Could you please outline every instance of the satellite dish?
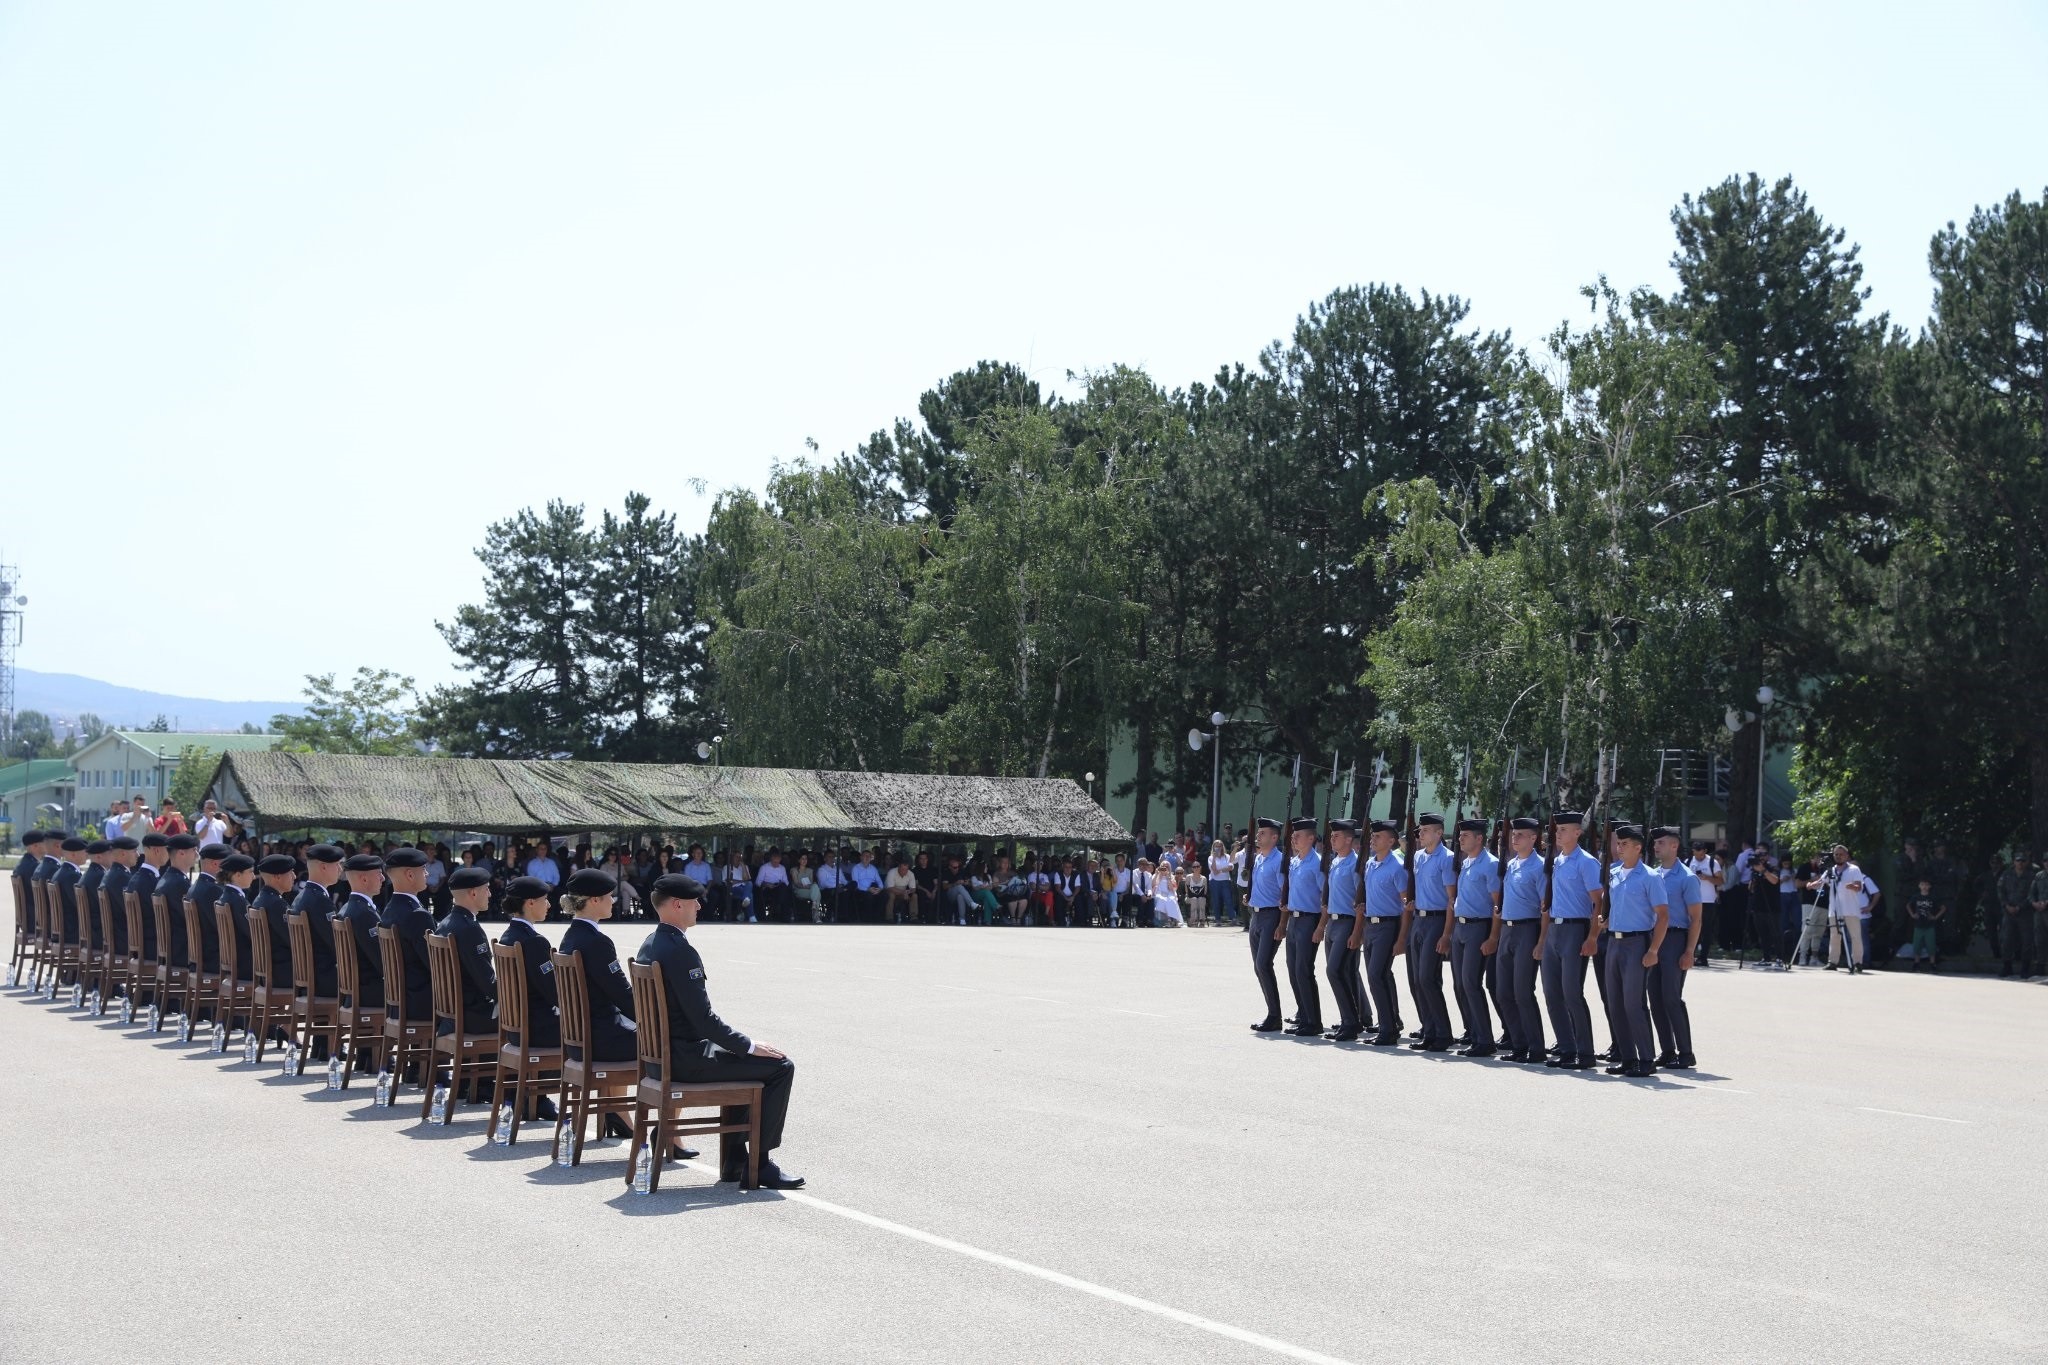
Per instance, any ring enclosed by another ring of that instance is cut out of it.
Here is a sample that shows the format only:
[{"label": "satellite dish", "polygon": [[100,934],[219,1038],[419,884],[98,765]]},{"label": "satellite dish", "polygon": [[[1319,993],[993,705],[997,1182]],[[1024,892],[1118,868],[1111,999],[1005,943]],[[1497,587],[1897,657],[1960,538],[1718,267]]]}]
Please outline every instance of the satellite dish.
[{"label": "satellite dish", "polygon": [[1187,738],[1191,750],[1198,752],[1202,749],[1205,737],[1204,732],[1197,727],[1189,730]]},{"label": "satellite dish", "polygon": [[1724,712],[1724,726],[1731,734],[1738,733],[1742,727],[1742,717],[1732,706]]},{"label": "satellite dish", "polygon": [[697,756],[702,760],[708,760],[711,754],[712,750],[711,746],[708,742],[700,741],[696,748]]}]

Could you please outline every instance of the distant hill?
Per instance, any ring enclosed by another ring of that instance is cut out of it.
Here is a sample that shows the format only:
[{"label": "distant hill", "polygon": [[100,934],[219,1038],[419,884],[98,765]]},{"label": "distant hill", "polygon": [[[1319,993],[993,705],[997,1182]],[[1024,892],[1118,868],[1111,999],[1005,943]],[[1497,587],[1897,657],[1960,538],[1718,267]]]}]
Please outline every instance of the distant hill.
[{"label": "distant hill", "polygon": [[302,701],[225,701],[165,694],[116,685],[80,676],[18,668],[16,672],[16,710],[39,710],[50,716],[60,735],[74,726],[80,713],[93,713],[113,728],[140,729],[161,713],[174,730],[236,730],[245,722],[266,727],[274,714],[301,714],[305,709]]}]

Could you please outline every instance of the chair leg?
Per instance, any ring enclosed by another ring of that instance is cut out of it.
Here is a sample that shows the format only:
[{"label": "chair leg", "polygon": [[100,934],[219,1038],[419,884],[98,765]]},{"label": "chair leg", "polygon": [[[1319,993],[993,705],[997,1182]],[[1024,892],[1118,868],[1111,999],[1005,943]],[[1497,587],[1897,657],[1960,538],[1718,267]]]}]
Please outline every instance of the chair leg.
[{"label": "chair leg", "polygon": [[757,1097],[748,1106],[749,1126],[748,1153],[743,1188],[749,1190],[758,1189],[758,1175],[761,1156],[761,1100]]},{"label": "chair leg", "polygon": [[583,1152],[590,1109],[591,1089],[588,1085],[577,1086],[575,1127],[573,1137],[572,1165],[579,1166]]},{"label": "chair leg", "polygon": [[[438,1080],[439,1071],[438,1054],[429,1058],[422,1064],[423,1098],[420,1119],[423,1123],[429,1118],[435,1086]],[[453,1103],[453,1092],[456,1068],[451,1058],[450,1076],[451,1108]]]},{"label": "chair leg", "polygon": [[639,1153],[646,1140],[647,1109],[644,1103],[636,1100],[633,1122],[633,1130],[627,1154],[625,1182],[630,1188],[633,1184]]},{"label": "chair leg", "polygon": [[671,1130],[673,1126],[673,1112],[664,1099],[655,1116],[653,1140],[654,1144],[651,1164],[650,1193],[658,1191],[661,1176],[671,1145]]},{"label": "chair leg", "polygon": [[[529,1102],[527,1075],[523,1061],[513,1072],[513,1089],[511,1099],[510,1129],[506,1145],[516,1145],[519,1129],[524,1118],[526,1107]],[[501,1071],[499,1087],[501,1094],[503,1089],[503,1076]]]},{"label": "chair leg", "polygon": [[550,1156],[550,1161],[559,1163],[562,1145],[571,1111],[568,1086],[565,1075],[558,1089],[557,1111]]}]

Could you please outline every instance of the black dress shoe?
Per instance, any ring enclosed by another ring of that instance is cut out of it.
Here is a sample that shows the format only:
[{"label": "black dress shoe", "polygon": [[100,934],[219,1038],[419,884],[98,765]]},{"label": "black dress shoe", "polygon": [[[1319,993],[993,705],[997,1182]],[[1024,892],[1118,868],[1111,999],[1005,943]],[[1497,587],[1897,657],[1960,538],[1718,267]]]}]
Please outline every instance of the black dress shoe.
[{"label": "black dress shoe", "polygon": [[761,1164],[759,1175],[759,1186],[766,1189],[789,1190],[802,1189],[805,1184],[804,1177],[783,1172],[773,1160],[764,1160]]},{"label": "black dress shoe", "polygon": [[678,1143],[679,1144],[671,1144],[668,1160],[683,1161],[693,1160],[702,1155],[699,1151]]},{"label": "black dress shoe", "polygon": [[1659,1054],[1654,1061],[1658,1067],[1667,1068],[1675,1066],[1678,1061],[1678,1054],[1668,1051]]},{"label": "black dress shoe", "polygon": [[1360,1036],[1360,1030],[1336,1028],[1325,1032],[1323,1036],[1328,1040],[1342,1042],[1349,1042],[1357,1040]]},{"label": "black dress shoe", "polygon": [[1495,1056],[1499,1050],[1495,1046],[1489,1045],[1475,1045],[1462,1048],[1459,1053],[1460,1056],[1476,1058],[1482,1058]]},{"label": "black dress shoe", "polygon": [[1282,1025],[1279,1021],[1268,1019],[1249,1026],[1252,1031],[1263,1033],[1281,1031]]},{"label": "black dress shoe", "polygon": [[1303,1037],[1313,1037],[1320,1038],[1324,1033],[1323,1027],[1319,1022],[1307,1025],[1290,1025],[1282,1031],[1289,1035]]},{"label": "black dress shoe", "polygon": [[1571,1065],[1571,1060],[1563,1056],[1551,1056],[1541,1063],[1548,1069],[1568,1069]]},{"label": "black dress shoe", "polygon": [[1419,1030],[1408,1032],[1406,1036],[1413,1041],[1422,1041],[1424,1034]]},{"label": "black dress shoe", "polygon": [[1368,1045],[1377,1047],[1398,1046],[1401,1040],[1398,1033],[1386,1032],[1380,1032],[1364,1040]]},{"label": "black dress shoe", "polygon": [[1596,1069],[1599,1065],[1598,1059],[1590,1054],[1581,1054],[1560,1068],[1578,1071],[1588,1071]]},{"label": "black dress shoe", "polygon": [[1660,1059],[1659,1066],[1668,1066],[1673,1069],[1691,1070],[1696,1068],[1696,1061],[1693,1054],[1685,1053],[1679,1055],[1673,1063],[1666,1064]]},{"label": "black dress shoe", "polygon": [[1509,1062],[1522,1063],[1528,1061],[1528,1054],[1520,1049],[1510,1049],[1500,1054],[1502,1060]]},{"label": "black dress shoe", "polygon": [[602,1137],[609,1138],[630,1139],[633,1135],[632,1129],[619,1114],[606,1114],[602,1127]]},{"label": "black dress shoe", "polygon": [[544,1096],[537,1100],[535,1109],[536,1121],[553,1122],[557,1116],[556,1110],[552,1101]]},{"label": "black dress shoe", "polygon": [[1420,1050],[1427,1052],[1438,1053],[1449,1051],[1452,1045],[1448,1040],[1441,1039],[1425,1040]]},{"label": "black dress shoe", "polygon": [[1632,1063],[1622,1074],[1630,1078],[1646,1079],[1654,1076],[1656,1068],[1653,1064],[1644,1062]]},{"label": "black dress shoe", "polygon": [[1455,1043],[1460,1046],[1469,1046],[1473,1040],[1469,1030],[1456,1038]]},{"label": "black dress shoe", "polygon": [[1604,1068],[1605,1074],[1613,1075],[1632,1074],[1635,1063],[1613,1063]]}]

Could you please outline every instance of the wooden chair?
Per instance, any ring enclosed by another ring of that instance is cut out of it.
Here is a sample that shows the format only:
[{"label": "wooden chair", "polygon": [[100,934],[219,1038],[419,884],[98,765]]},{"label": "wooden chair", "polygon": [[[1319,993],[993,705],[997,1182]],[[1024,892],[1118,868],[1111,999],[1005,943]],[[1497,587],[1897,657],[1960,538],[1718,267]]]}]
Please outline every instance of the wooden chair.
[{"label": "wooden chair", "polygon": [[273,981],[274,960],[270,923],[266,912],[252,904],[246,912],[250,941],[251,970],[250,997],[251,1018],[248,1030],[255,1040],[254,1063],[262,1063],[273,1028],[289,1040],[294,1003],[294,991],[292,983]]},{"label": "wooden chair", "polygon": [[382,1033],[387,1043],[386,1067],[392,1074],[391,1089],[394,1098],[408,1069],[417,1066],[422,1082],[428,1084],[429,1095],[434,1048],[432,1019],[417,1020],[407,1017],[403,947],[393,926],[379,926],[376,931],[384,971],[385,999]]},{"label": "wooden chair", "polygon": [[[496,1075],[497,1063],[494,1054],[498,1040],[496,1029],[486,1033],[466,1033],[464,1027],[461,968],[452,937],[430,933],[427,938],[435,1033],[421,1115],[423,1123],[433,1117],[433,1102],[444,1062],[448,1070],[446,1105],[437,1121],[444,1125],[450,1122],[465,1081],[474,1088]],[[448,1025],[447,1032],[442,1029],[444,1019]]]},{"label": "wooden chair", "polygon": [[185,963],[173,963],[171,927],[173,914],[183,916],[183,910],[173,899],[170,891],[159,891],[153,896],[157,951],[150,1021],[151,1032],[160,1031],[164,1020],[175,1010],[182,1018],[181,1039],[188,1042],[192,1036],[193,1018],[190,996],[190,981]]},{"label": "wooden chair", "polygon": [[[32,978],[32,994],[40,996],[45,994],[45,978],[53,976],[57,960],[57,952],[52,935],[51,888],[47,881],[31,881],[34,920],[35,968]],[[48,993],[54,994],[54,985]]]},{"label": "wooden chair", "polygon": [[[560,1047],[542,1049],[528,1046],[529,1026],[529,998],[524,955],[517,946],[493,943],[492,952],[497,986],[498,1016],[498,1058],[494,1078],[494,1099],[490,1130],[495,1142],[501,1123],[506,1123],[504,1145],[515,1145],[520,1123],[541,1097],[541,1084],[552,1072],[558,1077],[563,1053]],[[509,1097],[509,1118],[500,1117]]]},{"label": "wooden chair", "polygon": [[223,1053],[234,1030],[235,1006],[238,1000],[246,1001],[246,984],[237,981],[238,947],[233,932],[232,915],[224,899],[216,900],[212,909],[218,941],[218,970],[206,971],[203,960],[204,941],[200,929],[202,911],[196,900],[188,896],[184,901],[189,999],[185,1013],[191,1024],[180,1023],[181,1036],[189,1037],[203,1014],[212,1022],[209,1050]]},{"label": "wooden chair", "polygon": [[[338,1056],[341,1032],[337,996],[316,996],[317,971],[310,922],[304,911],[289,909],[286,914],[293,974],[291,1008],[292,1049],[287,1055],[286,1069],[289,1074],[300,1075],[313,1055],[313,1043],[316,1037],[327,1041],[330,1057]],[[353,958],[354,947],[352,939],[343,944]]]},{"label": "wooden chair", "polygon": [[82,885],[75,894],[78,910],[79,968],[73,990],[74,1005],[98,1013],[103,995],[102,985],[106,967],[105,959],[108,940],[104,926],[99,892],[97,887],[88,892]]},{"label": "wooden chair", "polygon": [[125,912],[103,888],[96,892],[101,947],[98,957],[97,989],[94,1014],[102,1018],[118,987],[125,991],[128,979],[129,960],[126,954],[116,951],[114,928],[118,917],[125,921]]},{"label": "wooden chair", "polygon": [[154,963],[145,955],[144,915],[148,913],[138,892],[128,891],[124,895],[129,947],[126,962],[126,994],[122,1012],[122,1022],[133,1023],[142,996],[146,995],[155,1002]]},{"label": "wooden chair", "polygon": [[388,1044],[383,1031],[384,1020],[382,1006],[362,1006],[361,965],[352,929],[338,924],[336,958],[337,992],[335,1012],[336,1030],[336,1050],[330,1059],[330,1088],[333,1084],[331,1068],[336,1060],[341,1064],[340,1089],[348,1089],[358,1053],[367,1048],[375,1071],[382,1072],[388,1053]]},{"label": "wooden chair", "polygon": [[[671,1079],[667,1000],[663,970],[658,963],[629,963],[637,1024],[639,1074],[635,1098],[632,1142],[628,1152],[626,1183],[632,1185],[641,1147],[649,1141],[649,1122],[653,1125],[649,1193],[657,1190],[663,1165],[674,1140],[684,1136],[746,1134],[748,1142],[742,1189],[756,1189],[761,1151],[761,1119],[764,1085],[756,1081],[712,1082],[679,1082]],[[717,1110],[713,1117],[685,1119],[684,1110]],[[728,1121],[725,1110],[744,1108],[746,1116],[742,1121]]]},{"label": "wooden chair", "polygon": [[25,971],[32,971],[37,952],[36,918],[31,891],[32,881],[18,876],[10,876],[15,912],[13,940],[6,985],[10,988],[19,985]]},{"label": "wooden chair", "polygon": [[[67,971],[76,993],[82,996],[85,958],[83,944],[86,937],[82,907],[80,913],[77,938],[69,937],[64,930],[61,893],[54,883],[41,883],[48,920],[52,973],[49,994],[53,1000],[64,984]],[[73,903],[78,903],[75,893]]]},{"label": "wooden chair", "polygon": [[[638,1078],[638,1063],[634,1062],[602,1062],[591,1059],[588,988],[578,954],[555,953],[551,955],[558,995],[562,1043],[562,1060],[557,1102],[557,1116],[551,1155],[556,1164],[579,1165],[589,1118],[611,1114],[626,1115],[634,1104],[629,1088]],[[562,1142],[572,1123],[573,1131],[569,1161],[563,1162]]]}]

